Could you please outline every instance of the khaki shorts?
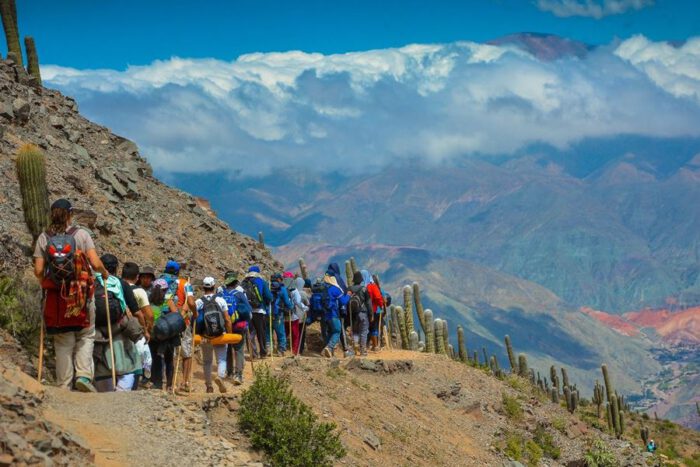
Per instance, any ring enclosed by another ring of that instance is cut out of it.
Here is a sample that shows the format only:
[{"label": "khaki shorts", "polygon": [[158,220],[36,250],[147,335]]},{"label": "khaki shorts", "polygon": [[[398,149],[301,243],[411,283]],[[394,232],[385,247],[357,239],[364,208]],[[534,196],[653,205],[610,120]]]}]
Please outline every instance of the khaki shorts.
[{"label": "khaki shorts", "polygon": [[183,358],[188,358],[192,357],[193,345],[193,339],[192,330],[190,326],[188,326],[181,336],[181,349]]}]

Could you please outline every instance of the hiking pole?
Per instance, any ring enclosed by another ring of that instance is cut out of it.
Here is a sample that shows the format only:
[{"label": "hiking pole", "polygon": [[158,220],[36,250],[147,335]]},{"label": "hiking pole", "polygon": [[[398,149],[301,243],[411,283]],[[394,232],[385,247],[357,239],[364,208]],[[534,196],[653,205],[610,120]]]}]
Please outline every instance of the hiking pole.
[{"label": "hiking pole", "polygon": [[113,387],[113,391],[117,391],[116,374],[115,355],[114,350],[112,333],[111,326],[111,322],[109,302],[109,294],[107,291],[107,281],[101,278],[104,284],[105,294],[105,299],[106,315],[108,335],[109,344],[110,350],[112,379]]},{"label": "hiking pole", "polygon": [[297,347],[297,355],[301,355],[301,353],[302,339],[304,336],[305,329],[307,320],[307,315],[305,315],[309,312],[305,312],[304,314],[304,318],[303,322],[299,336],[299,343]]},{"label": "hiking pole", "polygon": [[44,319],[42,315],[41,321],[40,334],[39,352],[38,373],[37,380],[41,385],[42,377],[43,362],[44,350],[45,326]]},{"label": "hiking pole", "polygon": [[248,349],[250,355],[251,369],[251,370],[254,374],[254,366],[253,359],[254,361],[252,347],[250,336],[250,333],[248,327],[246,327],[246,336],[245,336]]},{"label": "hiking pole", "polygon": [[289,326],[289,330],[288,345],[293,354],[294,354],[293,350],[293,346],[292,341],[293,343],[292,334],[292,325],[291,316],[290,314]]},{"label": "hiking pole", "polygon": [[272,361],[274,361],[274,348],[273,337],[272,332],[273,334],[272,317],[272,305],[270,305],[269,308],[269,334],[270,354]]}]

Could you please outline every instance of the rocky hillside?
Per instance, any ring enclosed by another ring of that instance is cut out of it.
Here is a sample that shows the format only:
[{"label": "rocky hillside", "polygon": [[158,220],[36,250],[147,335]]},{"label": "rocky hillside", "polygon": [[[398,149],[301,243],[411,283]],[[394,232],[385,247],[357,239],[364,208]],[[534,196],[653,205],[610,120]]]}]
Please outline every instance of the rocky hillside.
[{"label": "rocky hillside", "polygon": [[23,70],[10,62],[0,60],[0,205],[0,237],[4,246],[0,251],[0,264],[5,274],[12,274],[27,268],[30,262],[26,255],[31,244],[31,237],[24,224],[19,189],[14,166],[15,155],[21,144],[32,143],[43,149],[47,159],[48,184],[51,198],[67,197],[79,211],[78,220],[95,234],[99,253],[112,252],[122,261],[130,260],[159,269],[170,256],[187,264],[186,273],[199,280],[205,274],[220,276],[227,268],[242,271],[253,263],[260,263],[265,271],[271,271],[276,263],[268,251],[249,238],[234,232],[209,209],[207,203],[162,183],[153,177],[151,167],[140,154],[135,144],[82,117],[74,100],[52,90],[33,85]]}]

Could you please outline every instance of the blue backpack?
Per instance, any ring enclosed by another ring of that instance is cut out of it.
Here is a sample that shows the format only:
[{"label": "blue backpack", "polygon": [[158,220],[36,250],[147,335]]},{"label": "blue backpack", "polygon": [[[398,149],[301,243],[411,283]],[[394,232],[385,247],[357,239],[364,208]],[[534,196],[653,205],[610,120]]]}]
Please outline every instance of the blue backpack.
[{"label": "blue backpack", "polygon": [[329,314],[337,313],[337,300],[333,300],[330,295],[329,290],[331,286],[324,282],[318,281],[311,287],[312,294],[310,300],[310,308],[311,314],[314,319]]},{"label": "blue backpack", "polygon": [[231,290],[224,288],[220,294],[220,295],[227,303],[230,317],[237,313],[238,317],[238,320],[249,321],[252,319],[252,307],[247,300],[242,297],[243,292],[235,289]]}]

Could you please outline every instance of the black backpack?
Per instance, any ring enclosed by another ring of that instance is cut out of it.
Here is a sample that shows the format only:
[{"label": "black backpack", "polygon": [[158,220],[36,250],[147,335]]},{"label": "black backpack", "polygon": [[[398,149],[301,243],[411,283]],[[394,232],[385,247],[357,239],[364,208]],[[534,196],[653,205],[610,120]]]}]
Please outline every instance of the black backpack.
[{"label": "black backpack", "polygon": [[76,227],[72,227],[65,233],[61,233],[51,236],[47,235],[46,255],[47,259],[46,270],[46,274],[56,285],[66,284],[75,278],[75,260],[77,247],[74,235],[79,229]]},{"label": "black backpack", "polygon": [[244,290],[250,304],[253,309],[258,309],[262,308],[262,298],[253,278],[247,277],[241,282],[241,286]]},{"label": "black backpack", "polygon": [[366,307],[366,296],[367,292],[365,287],[362,287],[356,292],[352,295],[348,303],[348,309],[351,315],[354,320],[358,318],[358,314],[363,311],[367,312]]},{"label": "black backpack", "polygon": [[[287,316],[291,313],[291,309],[288,308],[282,296],[281,291],[283,284],[280,282],[273,281],[270,285],[270,289],[273,297],[273,313],[276,315],[282,314]],[[289,297],[289,291],[288,294]]]},{"label": "black backpack", "polygon": [[[114,324],[120,320],[124,315],[124,311],[118,298],[117,295],[105,288],[102,281],[96,281],[95,286],[94,301],[95,299],[95,325],[99,327],[107,326],[107,303],[109,307],[109,315],[111,324]],[[107,300],[105,300],[105,294],[107,294]]]},{"label": "black backpack", "polygon": [[186,327],[185,321],[181,314],[177,312],[169,312],[161,315],[154,325],[153,332],[153,339],[157,341],[165,341],[175,337],[185,331]]},{"label": "black backpack", "polygon": [[224,318],[224,312],[222,308],[216,300],[216,296],[212,295],[207,297],[202,297],[203,306],[200,312],[202,315],[200,334],[206,337],[216,337],[225,333],[226,328]]}]

